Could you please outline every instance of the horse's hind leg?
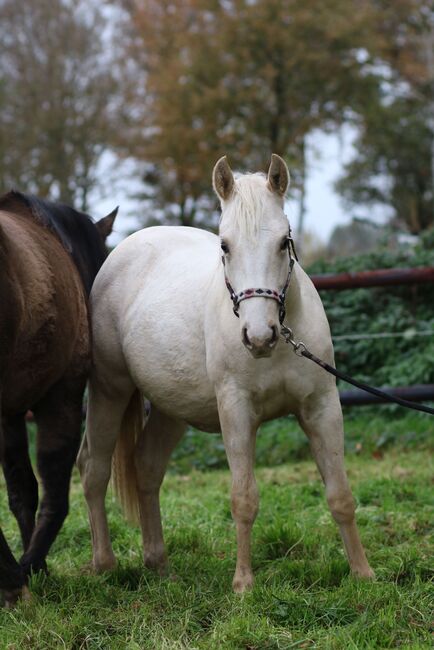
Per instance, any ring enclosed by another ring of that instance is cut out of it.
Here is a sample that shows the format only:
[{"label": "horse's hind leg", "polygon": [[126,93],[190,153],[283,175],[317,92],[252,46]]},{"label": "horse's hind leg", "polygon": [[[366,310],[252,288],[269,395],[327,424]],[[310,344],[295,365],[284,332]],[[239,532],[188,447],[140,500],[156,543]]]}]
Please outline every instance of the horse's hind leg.
[{"label": "horse's hind leg", "polygon": [[38,485],[32,467],[29,456],[27,433],[24,415],[21,415],[4,419],[4,444],[3,467],[8,493],[9,505],[18,522],[22,539],[24,552],[28,547],[35,526],[35,518],[38,502]]},{"label": "horse's hind leg", "polygon": [[135,461],[137,479],[140,521],[143,541],[143,554],[145,566],[156,569],[163,574],[167,567],[167,558],[165,550],[161,520],[159,497],[159,492],[167,467],[172,452],[184,433],[186,428],[184,423],[164,415],[155,408],[151,406],[151,413],[136,446]]},{"label": "horse's hind leg", "polygon": [[85,496],[87,503],[90,523],[93,549],[93,567],[96,572],[100,572],[112,569],[116,566],[116,561],[111,544],[105,507],[105,497],[111,473],[111,462],[117,438],[120,432],[122,420],[129,403],[134,387],[130,379],[116,375],[116,387],[107,388],[100,383],[94,373],[89,386],[89,396],[85,435],[78,455],[77,462],[81,477]]},{"label": "horse's hind leg", "polygon": [[299,416],[300,423],[309,439],[312,452],[325,485],[327,501],[332,515],[339,527],[352,573],[359,577],[370,578],[374,576],[366,558],[365,552],[360,540],[355,518],[355,505],[344,465],[344,439],[342,413],[337,391],[335,387],[331,392],[310,399],[310,403],[305,406]]},{"label": "horse's hind leg", "polygon": [[[28,591],[26,585],[26,580],[23,571],[13,556],[4,536],[0,528],[0,591],[3,592],[6,607],[12,607],[20,597],[24,598],[28,597]],[[0,418],[0,460],[3,465],[4,457],[4,437],[1,416]]]},{"label": "horse's hind leg", "polygon": [[20,562],[25,572],[38,571],[45,568],[45,558],[65,519],[69,508],[69,489],[71,473],[79,445],[82,419],[82,401],[85,384],[85,377],[64,377],[48,391],[44,397],[34,408],[34,414],[38,429],[37,438],[37,464],[43,487],[43,494],[35,528],[29,545]]}]

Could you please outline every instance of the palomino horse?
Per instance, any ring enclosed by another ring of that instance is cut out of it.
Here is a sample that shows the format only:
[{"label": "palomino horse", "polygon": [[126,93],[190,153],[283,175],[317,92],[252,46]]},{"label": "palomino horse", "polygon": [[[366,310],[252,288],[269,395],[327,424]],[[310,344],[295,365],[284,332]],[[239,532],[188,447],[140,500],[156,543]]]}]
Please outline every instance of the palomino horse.
[{"label": "palomino horse", "polygon": [[[334,377],[297,355],[279,338],[280,316],[285,305],[292,330],[316,353],[333,364],[333,351],[329,327],[319,296],[307,275],[296,263],[288,286],[292,262],[289,245],[289,224],[283,210],[283,199],[290,178],[284,160],[274,154],[267,177],[257,174],[234,177],[224,157],[217,164],[213,173],[214,188],[221,200],[222,214],[218,237],[198,229],[181,227],[154,227],[137,232],[120,244],[104,263],[91,292],[94,364],[91,374],[86,431],[78,459],[90,516],[94,570],[101,571],[116,566],[110,541],[104,503],[114,449],[115,482],[128,512],[138,508],[143,539],[145,565],[164,571],[166,560],[159,508],[159,491],[172,450],[189,424],[205,431],[221,431],[232,476],[232,512],[237,534],[237,563],[232,587],[239,593],[252,586],[251,551],[251,531],[258,509],[258,494],[253,471],[256,431],[261,422],[291,413],[295,414],[308,437],[325,486],[329,508],[340,529],[352,572],[359,577],[373,577],[356,528],[354,503],[344,467],[342,414]],[[143,395],[151,402],[150,416],[144,424]]]},{"label": "palomino horse", "polygon": [[[104,240],[111,231],[116,211],[94,224],[88,216],[63,205],[48,202],[16,192],[11,192],[0,198],[0,414],[0,454],[7,486],[10,506],[18,521],[25,553],[17,564],[0,530],[0,588],[6,592],[6,605],[11,605],[21,595],[26,594],[26,577],[30,572],[45,568],[45,558],[67,514],[70,476],[80,440],[83,394],[90,364],[90,339],[87,298],[94,279],[106,256]],[[29,459],[25,416],[27,409],[32,409],[38,429],[37,444],[37,463],[44,490],[36,524],[35,517],[38,504],[38,485]]]}]

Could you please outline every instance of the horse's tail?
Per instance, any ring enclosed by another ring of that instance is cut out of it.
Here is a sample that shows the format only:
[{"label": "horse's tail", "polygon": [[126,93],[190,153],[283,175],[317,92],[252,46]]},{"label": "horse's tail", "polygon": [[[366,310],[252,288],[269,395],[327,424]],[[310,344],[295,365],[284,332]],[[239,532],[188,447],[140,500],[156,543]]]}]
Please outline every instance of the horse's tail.
[{"label": "horse's tail", "polygon": [[144,422],[144,402],[141,394],[137,389],[132,396],[123,417],[120,431],[112,461],[112,481],[115,493],[127,518],[136,524],[139,519],[137,474],[134,459],[136,443],[143,430]]}]

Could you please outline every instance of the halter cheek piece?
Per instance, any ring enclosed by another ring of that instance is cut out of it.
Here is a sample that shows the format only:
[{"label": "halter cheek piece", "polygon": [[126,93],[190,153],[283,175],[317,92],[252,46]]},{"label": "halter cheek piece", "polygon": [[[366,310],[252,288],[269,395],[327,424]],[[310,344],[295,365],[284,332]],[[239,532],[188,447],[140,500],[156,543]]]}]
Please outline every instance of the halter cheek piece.
[{"label": "halter cheek piece", "polygon": [[[264,288],[248,288],[236,293],[233,288],[228,279],[225,272],[225,282],[232,301],[234,314],[239,318],[239,304],[244,300],[256,297],[259,297],[276,300],[279,304],[279,321],[281,325],[285,317],[285,299],[295,261],[298,260],[293,240],[291,236],[291,229],[289,229],[287,243],[287,247],[289,258],[289,267],[286,281],[283,288],[280,292],[276,290]],[[223,266],[225,266],[225,259],[222,255]],[[290,254],[292,249],[294,257]]]}]

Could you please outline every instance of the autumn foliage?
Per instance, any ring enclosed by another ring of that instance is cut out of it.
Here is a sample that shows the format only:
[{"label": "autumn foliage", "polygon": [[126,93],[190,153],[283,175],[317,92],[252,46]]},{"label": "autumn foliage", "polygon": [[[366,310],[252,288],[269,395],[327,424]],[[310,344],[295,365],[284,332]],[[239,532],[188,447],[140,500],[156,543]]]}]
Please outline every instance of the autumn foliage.
[{"label": "autumn foliage", "polygon": [[0,184],[4,187],[15,180],[21,187],[86,203],[88,189],[98,183],[96,165],[105,150],[137,161],[143,180],[142,201],[147,223],[162,222],[213,226],[217,209],[210,191],[210,173],[215,160],[225,152],[234,167],[244,170],[266,169],[271,151],[286,157],[292,173],[292,189],[302,200],[306,174],[305,139],[316,129],[337,133],[341,125],[351,123],[357,131],[356,156],[349,164],[338,188],[350,206],[370,212],[372,205],[384,206],[399,224],[416,233],[433,224],[434,56],[434,10],[427,0],[276,0],[120,0],[103,3],[41,0],[37,10],[30,0],[0,0],[1,30],[7,30],[6,62],[0,71]]}]

